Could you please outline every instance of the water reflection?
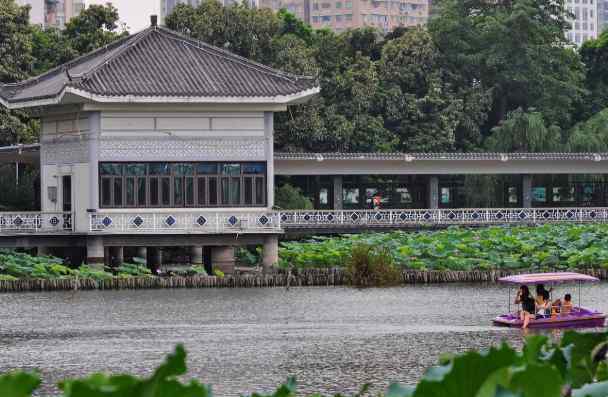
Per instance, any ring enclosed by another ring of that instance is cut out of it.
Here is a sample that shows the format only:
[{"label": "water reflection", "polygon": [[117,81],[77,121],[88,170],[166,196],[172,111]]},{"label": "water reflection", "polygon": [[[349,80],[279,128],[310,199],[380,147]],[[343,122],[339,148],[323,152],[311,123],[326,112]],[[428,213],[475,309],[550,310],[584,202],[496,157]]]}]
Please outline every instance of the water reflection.
[{"label": "water reflection", "polygon": [[[372,383],[378,391],[390,382],[415,383],[427,366],[435,364],[440,353],[484,348],[505,340],[520,347],[523,331],[491,327],[491,319],[506,310],[506,289],[492,285],[445,285],[440,286],[408,286],[400,288],[356,290],[344,288],[318,288],[264,289],[101,291],[13,294],[0,294],[0,371],[16,368],[40,368],[44,378],[43,394],[56,392],[53,383],[67,376],[81,375],[94,371],[125,371],[148,374],[178,342],[184,343],[189,353],[190,375],[212,384],[217,395],[231,396],[250,391],[268,391],[291,375],[297,376],[302,391],[355,392],[364,383]],[[608,283],[589,287],[585,304],[608,312],[608,303],[600,298],[608,293]],[[559,338],[559,333],[544,332],[554,338]]]}]

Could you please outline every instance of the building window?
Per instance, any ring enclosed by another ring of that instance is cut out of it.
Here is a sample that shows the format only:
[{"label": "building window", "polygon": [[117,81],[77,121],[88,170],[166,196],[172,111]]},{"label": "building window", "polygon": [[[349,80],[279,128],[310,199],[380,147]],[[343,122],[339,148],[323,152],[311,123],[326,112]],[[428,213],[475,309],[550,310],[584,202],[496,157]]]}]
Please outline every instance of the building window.
[{"label": "building window", "polygon": [[346,204],[359,204],[359,188],[347,188],[343,189],[343,203]]},{"label": "building window", "polygon": [[322,16],[321,19],[322,22],[331,22],[331,16]]},{"label": "building window", "polygon": [[321,7],[324,9],[328,9],[331,8],[331,4],[329,3],[322,3]]},{"label": "building window", "polygon": [[99,163],[100,208],[158,208],[207,207],[266,206],[266,163],[218,163],[214,162],[196,163],[176,163],[156,162],[154,163]]},{"label": "building window", "polygon": [[544,187],[536,187],[532,188],[532,200],[535,202],[539,202],[543,203],[547,201],[546,192],[546,188]]},{"label": "building window", "polygon": [[346,14],[345,17],[346,21],[352,21],[352,14]]},{"label": "building window", "polygon": [[313,3],[313,10],[319,10],[319,4],[317,3]]},{"label": "building window", "polygon": [[314,23],[318,23],[319,21],[319,17],[317,16],[313,16],[312,18],[312,22]]},{"label": "building window", "polygon": [[342,2],[339,1],[335,3],[335,8],[337,9],[341,9],[342,7]]},{"label": "building window", "polygon": [[343,17],[342,15],[336,15],[335,18],[336,22],[342,22],[344,18]]},{"label": "building window", "polygon": [[350,9],[352,9],[352,1],[346,1],[345,4],[345,8]]}]

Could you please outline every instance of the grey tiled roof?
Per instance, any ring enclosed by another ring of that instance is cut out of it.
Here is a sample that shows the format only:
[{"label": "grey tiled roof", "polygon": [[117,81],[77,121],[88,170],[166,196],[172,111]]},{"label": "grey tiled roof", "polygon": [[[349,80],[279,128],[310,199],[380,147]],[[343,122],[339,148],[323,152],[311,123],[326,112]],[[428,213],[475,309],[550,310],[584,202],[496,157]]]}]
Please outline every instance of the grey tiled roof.
[{"label": "grey tiled roof", "polygon": [[448,153],[299,153],[277,152],[274,155],[275,160],[390,160],[405,161],[428,160],[479,160],[500,161],[523,160],[588,160],[597,161],[608,160],[608,153],[528,153],[496,153],[488,152]]},{"label": "grey tiled roof", "polygon": [[134,35],[129,36],[32,79],[19,83],[0,86],[0,95],[6,102],[13,103],[56,97],[67,86],[92,94],[104,96],[176,97],[265,97],[288,96],[318,87],[316,81],[312,78],[292,75],[267,67],[208,44],[182,36],[177,33],[162,27],[151,27]]}]

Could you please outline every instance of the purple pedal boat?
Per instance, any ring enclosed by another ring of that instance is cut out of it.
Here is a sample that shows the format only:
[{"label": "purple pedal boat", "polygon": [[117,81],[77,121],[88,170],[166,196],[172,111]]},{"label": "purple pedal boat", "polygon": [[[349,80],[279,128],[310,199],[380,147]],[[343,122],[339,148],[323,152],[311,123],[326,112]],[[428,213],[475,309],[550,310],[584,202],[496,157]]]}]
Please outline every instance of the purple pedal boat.
[{"label": "purple pedal boat", "polygon": [[[604,327],[606,315],[598,311],[582,307],[580,304],[580,287],[583,282],[599,282],[598,278],[574,272],[556,272],[554,273],[540,273],[522,274],[500,278],[498,282],[513,285],[526,285],[549,284],[578,283],[579,287],[579,302],[578,306],[573,306],[572,311],[566,314],[554,313],[550,317],[533,319],[528,323],[528,328],[558,328],[591,327]],[[523,322],[519,316],[519,311],[511,314],[511,296],[509,288],[509,313],[496,317],[493,321],[495,325],[500,326],[515,327],[522,328]]]}]

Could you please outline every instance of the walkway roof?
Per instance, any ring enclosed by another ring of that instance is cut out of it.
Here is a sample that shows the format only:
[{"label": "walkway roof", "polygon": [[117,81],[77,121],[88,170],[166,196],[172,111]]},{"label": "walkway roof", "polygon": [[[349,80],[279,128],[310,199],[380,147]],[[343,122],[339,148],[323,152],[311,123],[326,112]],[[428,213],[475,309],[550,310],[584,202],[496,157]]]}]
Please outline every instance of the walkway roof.
[{"label": "walkway roof", "polygon": [[0,84],[0,104],[12,109],[69,103],[95,102],[102,103],[219,103],[285,104],[302,101],[319,92],[319,86],[314,78],[288,74],[246,59],[223,49],[181,35],[163,27],[154,25],[136,34],[128,36],[40,75],[22,82],[9,84]]}]

